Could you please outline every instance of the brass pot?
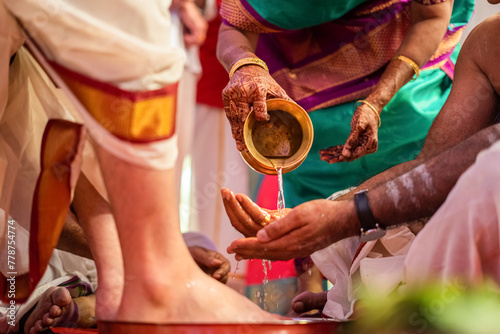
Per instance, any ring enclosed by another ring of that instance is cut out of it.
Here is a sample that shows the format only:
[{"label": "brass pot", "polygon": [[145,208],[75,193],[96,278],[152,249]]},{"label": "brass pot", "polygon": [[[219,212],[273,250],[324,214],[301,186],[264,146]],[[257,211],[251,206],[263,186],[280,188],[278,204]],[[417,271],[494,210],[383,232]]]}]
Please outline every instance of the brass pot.
[{"label": "brass pot", "polygon": [[313,139],[313,128],[312,123],[306,111],[296,103],[283,99],[270,99],[266,101],[267,108],[270,118],[268,122],[261,122],[256,120],[253,111],[250,112],[244,124],[243,135],[248,152],[242,151],[240,152],[244,160],[251,168],[260,173],[270,175],[277,175],[276,167],[282,167],[282,173],[287,173],[297,168],[305,159],[312,145]]}]

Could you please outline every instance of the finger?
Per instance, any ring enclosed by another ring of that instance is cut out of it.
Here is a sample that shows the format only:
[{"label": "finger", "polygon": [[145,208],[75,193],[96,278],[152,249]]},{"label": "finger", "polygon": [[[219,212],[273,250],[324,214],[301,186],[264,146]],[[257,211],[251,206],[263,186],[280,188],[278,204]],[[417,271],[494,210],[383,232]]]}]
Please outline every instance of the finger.
[{"label": "finger", "polygon": [[320,151],[320,155],[327,154],[339,154],[341,153],[344,146],[345,145],[334,145],[336,146],[332,146],[326,149],[321,149]]},{"label": "finger", "polygon": [[251,259],[260,259],[279,260],[283,261],[292,259],[293,258],[303,256],[303,254],[293,250],[287,249],[290,243],[286,240],[280,240],[268,243],[263,243],[254,238],[236,239],[228,248],[228,252],[234,254],[236,260]]},{"label": "finger", "polygon": [[241,102],[238,103],[238,121],[242,123],[244,123],[250,111],[250,107],[248,103],[239,101]]},{"label": "finger", "polygon": [[338,146],[328,147],[330,148],[320,150],[320,159],[329,163],[333,163],[343,161],[344,159],[342,152],[344,145],[336,145]]},{"label": "finger", "polygon": [[378,140],[376,136],[376,131],[375,129],[375,134],[371,133],[371,134],[368,133],[363,136],[359,141],[359,145],[356,149],[351,156],[352,160],[356,159],[368,154],[376,152],[378,145]]},{"label": "finger", "polygon": [[251,218],[253,221],[262,226],[269,224],[270,220],[270,215],[262,209],[256,204],[247,196],[243,194],[237,194],[236,197],[237,200],[241,206]]},{"label": "finger", "polygon": [[225,88],[222,95],[223,99],[224,109],[226,116],[230,124],[233,138],[234,138],[238,149],[240,151],[245,148],[243,141],[243,135],[242,126],[244,125],[239,122],[238,121],[237,108],[234,102],[231,98],[230,88]]},{"label": "finger", "polygon": [[222,263],[218,269],[214,272],[213,277],[224,283],[228,280],[227,279],[231,267],[229,261],[225,260],[227,261],[221,261]]},{"label": "finger", "polygon": [[197,262],[201,263],[203,265],[208,268],[214,269],[219,267],[222,263],[223,262],[219,259],[215,258],[213,253],[215,253],[214,251],[203,249],[201,249],[198,254],[197,257]]},{"label": "finger", "polygon": [[258,231],[256,235],[257,239],[261,242],[269,242],[278,239],[294,230],[296,228],[295,223],[293,219],[286,219],[290,216],[286,216],[283,218],[278,220],[272,224],[266,226]]},{"label": "finger", "polygon": [[222,188],[221,192],[223,199],[223,204],[229,219],[233,227],[247,237],[256,235],[255,234],[261,226],[254,222],[251,218],[240,205],[235,196],[233,192],[226,188]]},{"label": "finger", "polygon": [[350,134],[344,146],[342,153],[343,156],[349,158],[352,152],[352,149],[356,147],[357,145],[359,134],[359,130],[357,129],[353,129]]},{"label": "finger", "polygon": [[240,259],[244,259],[243,256],[247,256],[244,258],[246,259],[252,258],[250,254],[254,254],[255,258],[262,258],[264,251],[262,244],[257,238],[253,237],[247,238],[242,238],[235,240],[228,246],[227,251],[230,254],[236,254],[242,258]]},{"label": "finger", "polygon": [[309,291],[307,291],[300,294],[294,298],[291,303],[293,310],[298,313],[302,313],[307,312],[313,310],[322,310],[327,302],[327,291],[322,292],[318,293],[314,293]]},{"label": "finger", "polygon": [[255,119],[259,121],[265,121],[269,120],[269,115],[267,111],[267,106],[265,101],[258,100],[253,102],[253,108],[255,116]]},{"label": "finger", "polygon": [[339,155],[335,155],[325,156],[320,159],[327,162],[329,163],[329,164],[341,162],[347,161],[345,157],[340,154]]}]

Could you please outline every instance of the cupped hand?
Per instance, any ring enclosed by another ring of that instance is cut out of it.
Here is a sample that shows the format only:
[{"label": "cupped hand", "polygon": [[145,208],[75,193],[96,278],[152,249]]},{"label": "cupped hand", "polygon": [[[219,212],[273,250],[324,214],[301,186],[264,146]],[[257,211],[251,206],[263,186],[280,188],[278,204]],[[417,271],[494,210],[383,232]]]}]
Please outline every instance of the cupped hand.
[{"label": "cupped hand", "polygon": [[255,258],[275,260],[289,260],[295,258],[308,256],[314,252],[324,248],[341,239],[359,234],[359,223],[355,217],[354,205],[352,201],[343,201],[315,200],[304,203],[289,211],[287,215],[259,230],[255,237],[235,240],[227,249],[230,254],[234,253],[237,260]]},{"label": "cupped hand", "polygon": [[223,201],[224,207],[232,225],[246,237],[254,237],[259,230],[264,226],[277,220],[283,217],[291,209],[285,209],[285,213],[279,213],[275,210],[269,210],[260,207],[256,204],[247,196],[243,194],[235,194],[230,190],[226,188],[221,188],[221,194]]},{"label": "cupped hand", "polygon": [[226,283],[228,279],[228,275],[230,271],[230,261],[221,254],[213,250],[207,249],[203,247],[199,246],[188,247],[193,258],[200,268],[207,274],[217,280],[223,283]]},{"label": "cupped hand", "polygon": [[229,82],[222,92],[225,112],[231,126],[233,138],[235,139],[238,151],[240,151],[246,148],[243,137],[243,125],[251,109],[254,111],[256,120],[261,121],[267,121],[269,118],[266,105],[266,100],[272,98],[281,98],[291,100],[283,89],[277,83],[266,70],[259,66],[255,65],[245,65],[240,68],[234,73]]},{"label": "cupped hand", "polygon": [[354,114],[351,121],[351,132],[345,144],[330,147],[320,151],[321,160],[326,161],[329,163],[345,162],[349,162],[368,154],[376,152],[378,147],[378,118],[373,110],[367,105],[363,103],[364,104],[359,105]]}]

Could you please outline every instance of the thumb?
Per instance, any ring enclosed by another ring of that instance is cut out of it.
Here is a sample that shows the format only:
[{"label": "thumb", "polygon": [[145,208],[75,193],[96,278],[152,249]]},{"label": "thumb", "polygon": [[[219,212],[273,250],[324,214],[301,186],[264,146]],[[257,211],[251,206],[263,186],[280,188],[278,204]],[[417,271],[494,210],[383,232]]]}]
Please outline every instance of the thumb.
[{"label": "thumb", "polygon": [[345,157],[350,157],[352,152],[351,151],[353,147],[357,145],[358,140],[359,136],[359,130],[356,128],[351,131],[351,132],[347,140],[342,151],[342,155]]},{"label": "thumb", "polygon": [[279,221],[274,222],[259,230],[256,235],[257,239],[261,242],[268,242],[279,238],[288,233],[293,229],[292,224],[286,223],[286,217],[283,218],[278,220]]}]

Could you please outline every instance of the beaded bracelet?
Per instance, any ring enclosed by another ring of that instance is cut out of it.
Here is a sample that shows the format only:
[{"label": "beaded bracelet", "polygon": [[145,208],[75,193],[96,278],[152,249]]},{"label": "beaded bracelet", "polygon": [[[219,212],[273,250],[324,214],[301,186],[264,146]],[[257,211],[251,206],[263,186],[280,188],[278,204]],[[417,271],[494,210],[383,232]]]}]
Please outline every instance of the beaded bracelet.
[{"label": "beaded bracelet", "polygon": [[229,73],[229,78],[231,78],[235,71],[241,67],[245,65],[249,65],[250,64],[259,66],[263,68],[267,71],[269,71],[269,70],[265,62],[260,59],[256,57],[252,57],[250,58],[245,58],[241,59],[234,64],[231,69]]},{"label": "beaded bracelet", "polygon": [[394,56],[393,59],[400,60],[404,62],[410,66],[416,75],[417,76],[411,79],[412,81],[417,79],[419,77],[420,71],[419,67],[418,66],[414,61],[407,57],[400,55],[396,55],[398,56]]},{"label": "beaded bracelet", "polygon": [[381,125],[381,119],[379,114],[377,110],[372,104],[365,100],[358,100],[355,105],[355,108],[359,107],[358,106],[358,104],[362,104],[363,103],[367,105],[376,115],[378,119],[378,127],[382,126]]}]

